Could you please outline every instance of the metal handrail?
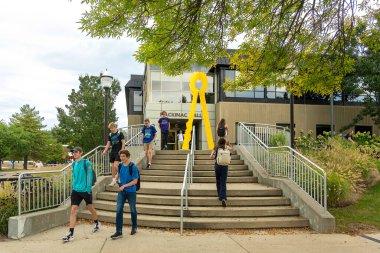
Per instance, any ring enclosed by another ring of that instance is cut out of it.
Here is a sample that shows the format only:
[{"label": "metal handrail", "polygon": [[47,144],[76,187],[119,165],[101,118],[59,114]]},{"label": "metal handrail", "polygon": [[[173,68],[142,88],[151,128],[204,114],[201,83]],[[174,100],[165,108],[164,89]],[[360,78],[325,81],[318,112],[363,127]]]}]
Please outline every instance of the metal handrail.
[{"label": "metal handrail", "polygon": [[[325,212],[327,211],[327,176],[326,171],[294,149],[288,146],[270,147],[266,144],[243,123],[239,122],[238,125],[238,136],[237,136],[239,145],[243,146],[264,169],[269,176],[286,177],[303,190],[306,194],[323,207]],[[246,134],[245,139],[242,137]]]},{"label": "metal handrail", "polygon": [[279,126],[267,124],[255,123],[239,122],[243,124],[247,127],[247,128],[257,136],[258,136],[260,140],[266,144],[267,146],[271,146],[273,139],[273,137],[279,133],[280,133],[284,134],[286,139],[284,144],[287,144],[289,147],[291,142],[291,137],[290,130],[286,127]]},{"label": "metal handrail", "polygon": [[[188,190],[189,186],[193,181],[193,169],[195,158],[195,126],[193,126],[192,132],[191,149],[189,154],[187,154],[186,164],[185,169],[182,187],[181,189],[180,208],[180,234],[183,235],[183,222],[184,204],[184,200],[185,202],[185,208],[187,211],[188,207]],[[185,195],[185,201],[184,198],[184,193]]]},{"label": "metal handrail", "polygon": [[[72,177],[69,170],[71,169],[72,165],[70,164],[59,170],[40,171],[30,172],[23,172],[18,175],[18,215],[25,213],[58,206],[65,202],[70,194],[72,185],[71,184]],[[97,175],[104,175],[110,173],[110,167],[106,171],[106,167],[108,156],[101,156],[101,150],[105,148],[101,145],[82,156],[82,158],[86,158],[92,162],[95,171]],[[30,175],[36,175],[38,174],[42,175],[39,177],[33,177]]]}]

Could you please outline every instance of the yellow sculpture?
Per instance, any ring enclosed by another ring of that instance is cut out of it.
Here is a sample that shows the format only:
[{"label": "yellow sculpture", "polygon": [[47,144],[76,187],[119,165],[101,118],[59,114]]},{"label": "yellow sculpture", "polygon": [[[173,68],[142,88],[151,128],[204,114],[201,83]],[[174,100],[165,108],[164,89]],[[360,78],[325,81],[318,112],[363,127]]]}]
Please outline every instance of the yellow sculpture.
[{"label": "yellow sculpture", "polygon": [[[192,96],[192,101],[188,120],[186,124],[186,131],[184,136],[183,149],[188,151],[191,138],[192,129],[196,108],[198,98],[198,94],[200,97],[200,102],[202,109],[202,113],[205,125],[206,135],[208,146],[210,150],[214,148],[214,144],[213,139],[210,122],[208,113],[205,95],[208,86],[207,77],[204,73],[200,72],[195,72],[191,77],[189,87],[190,85],[190,89]],[[201,79],[202,87],[198,90],[196,87],[196,81]]]}]

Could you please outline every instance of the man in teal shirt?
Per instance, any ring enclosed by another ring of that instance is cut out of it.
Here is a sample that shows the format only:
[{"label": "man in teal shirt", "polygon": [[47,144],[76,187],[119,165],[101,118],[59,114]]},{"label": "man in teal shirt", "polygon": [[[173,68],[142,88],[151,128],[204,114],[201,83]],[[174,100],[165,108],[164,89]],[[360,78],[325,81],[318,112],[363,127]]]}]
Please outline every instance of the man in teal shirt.
[{"label": "man in teal shirt", "polygon": [[93,217],[94,222],[93,233],[99,231],[100,227],[100,223],[98,220],[97,213],[92,204],[92,193],[91,191],[93,179],[92,164],[87,160],[82,159],[83,150],[79,147],[74,147],[73,154],[75,161],[73,164],[72,175],[72,184],[71,205],[70,222],[70,226],[69,231],[66,236],[61,239],[66,242],[74,240],[74,230],[76,222],[77,211],[80,204],[82,200],[84,200],[88,209],[91,213]]}]

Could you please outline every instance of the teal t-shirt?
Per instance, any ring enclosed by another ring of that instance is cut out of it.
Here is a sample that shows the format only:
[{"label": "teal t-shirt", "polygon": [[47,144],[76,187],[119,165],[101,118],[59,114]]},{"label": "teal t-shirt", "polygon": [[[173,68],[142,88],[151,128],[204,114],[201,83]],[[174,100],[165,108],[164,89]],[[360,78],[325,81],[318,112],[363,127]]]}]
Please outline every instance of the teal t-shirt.
[{"label": "teal t-shirt", "polygon": [[86,173],[84,165],[84,159],[79,160],[81,161],[76,161],[73,163],[72,180],[72,188],[77,192],[86,192],[91,193],[92,183],[93,178],[92,171],[92,164],[87,159],[86,162],[87,173]]}]

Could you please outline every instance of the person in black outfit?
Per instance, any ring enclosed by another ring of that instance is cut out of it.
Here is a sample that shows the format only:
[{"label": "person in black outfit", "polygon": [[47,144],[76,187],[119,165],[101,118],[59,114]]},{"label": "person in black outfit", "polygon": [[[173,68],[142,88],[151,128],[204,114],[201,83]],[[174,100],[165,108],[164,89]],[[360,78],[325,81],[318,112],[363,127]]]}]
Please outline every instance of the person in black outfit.
[{"label": "person in black outfit", "polygon": [[222,138],[226,139],[228,131],[228,125],[227,125],[225,120],[223,117],[218,124],[216,129],[218,137],[221,138]]},{"label": "person in black outfit", "polygon": [[227,206],[226,200],[227,202],[227,187],[226,187],[228,172],[228,166],[217,165],[217,161],[218,149],[231,149],[226,145],[226,141],[224,138],[220,138],[217,144],[212,152],[210,156],[210,158],[215,160],[215,170],[216,184],[218,197],[221,202],[223,207]]},{"label": "person in black outfit", "polygon": [[109,155],[109,159],[111,164],[112,164],[112,181],[109,186],[114,186],[115,184],[115,180],[117,172],[117,168],[120,161],[119,151],[125,149],[125,139],[123,133],[118,130],[115,123],[113,121],[109,124],[109,128],[111,132],[108,137],[108,141],[106,146],[103,152],[102,151],[102,155],[105,155],[110,146],[112,145],[111,151]]}]

